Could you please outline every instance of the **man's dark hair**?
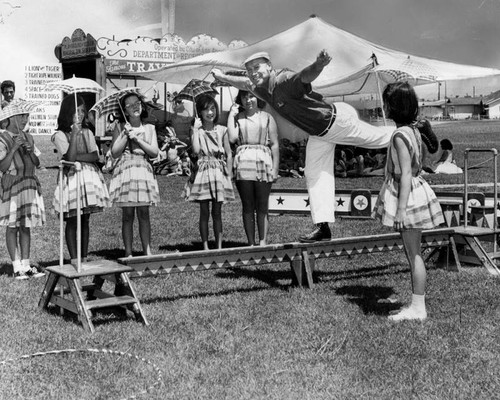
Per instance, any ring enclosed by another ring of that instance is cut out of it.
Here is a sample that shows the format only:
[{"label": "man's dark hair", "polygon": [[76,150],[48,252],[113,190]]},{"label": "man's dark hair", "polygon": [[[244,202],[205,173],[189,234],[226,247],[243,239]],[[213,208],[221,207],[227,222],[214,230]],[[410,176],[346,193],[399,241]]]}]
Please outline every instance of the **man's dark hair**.
[{"label": "man's dark hair", "polygon": [[15,90],[15,83],[13,81],[9,80],[6,80],[2,82],[0,86],[0,92],[2,92],[3,94],[4,89],[11,87]]}]

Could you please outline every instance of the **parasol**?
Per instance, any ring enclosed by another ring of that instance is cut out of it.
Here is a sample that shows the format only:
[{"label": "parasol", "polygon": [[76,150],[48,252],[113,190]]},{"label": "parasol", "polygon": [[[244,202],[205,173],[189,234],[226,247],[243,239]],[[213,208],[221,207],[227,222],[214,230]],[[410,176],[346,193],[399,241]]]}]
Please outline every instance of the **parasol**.
[{"label": "parasol", "polygon": [[77,93],[93,93],[98,94],[104,91],[103,87],[93,80],[86,78],[77,77],[76,78],[74,74],[73,77],[65,80],[53,82],[49,83],[44,86],[43,90],[50,91],[54,91],[59,90],[64,92],[68,94],[74,94],[75,100],[75,111],[77,107]]},{"label": "parasol", "polygon": [[[382,102],[381,82],[385,85],[396,82],[402,82],[406,81],[414,86],[429,83],[435,82],[437,77],[437,72],[429,65],[413,59],[409,56],[402,62],[386,63],[382,65],[378,65],[377,59],[375,55],[372,55],[374,67],[367,73],[376,75],[378,94]],[[385,112],[382,106],[383,121],[385,126],[386,122]]]},{"label": "parasol", "polygon": [[121,107],[120,100],[126,95],[131,93],[137,95],[142,101],[146,98],[141,92],[139,87],[131,87],[129,88],[122,89],[103,98],[98,101],[90,110],[96,112],[98,117],[102,116],[104,114],[116,113],[119,111],[121,111],[123,115],[125,114]]},{"label": "parasol", "polygon": [[16,115],[29,114],[41,105],[39,102],[28,101],[20,99],[15,99],[2,109],[0,111],[0,121],[2,121]]},{"label": "parasol", "polygon": [[197,79],[192,79],[184,88],[180,90],[178,94],[175,96],[174,100],[181,99],[193,101],[201,94],[208,94],[214,97],[214,96],[218,94],[218,90],[214,89],[211,83],[203,80]]},{"label": "parasol", "polygon": [[196,79],[192,79],[184,88],[180,90],[178,94],[173,98],[174,101],[179,100],[189,100],[193,102],[193,113],[196,117],[196,98],[203,94],[207,94],[213,97],[218,94],[218,90],[214,89],[213,84],[204,80]]},{"label": "parasol", "polygon": [[433,67],[420,61],[418,61],[408,57],[402,62],[401,62],[396,65],[385,64],[381,65],[377,65],[369,72],[377,73],[381,80],[387,84],[390,83],[402,81],[407,81],[414,86],[419,84],[435,82],[437,78],[437,73]]}]

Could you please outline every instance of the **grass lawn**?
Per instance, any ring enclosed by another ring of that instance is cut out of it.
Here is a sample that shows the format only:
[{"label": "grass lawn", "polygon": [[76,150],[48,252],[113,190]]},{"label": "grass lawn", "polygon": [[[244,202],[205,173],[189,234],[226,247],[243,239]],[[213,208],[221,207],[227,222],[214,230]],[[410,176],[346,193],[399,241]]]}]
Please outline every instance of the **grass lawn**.
[{"label": "grass lawn", "polygon": [[[316,284],[313,290],[290,288],[291,275],[288,264],[276,264],[133,280],[151,327],[146,327],[132,319],[109,313],[98,313],[95,319],[96,333],[88,334],[72,316],[61,317],[55,309],[45,312],[38,311],[37,305],[45,279],[18,282],[8,276],[10,263],[5,246],[5,232],[1,230],[0,243],[0,361],[31,353],[53,350],[98,348],[134,354],[156,365],[162,373],[161,385],[138,397],[146,399],[495,399],[500,394],[500,280],[491,276],[483,268],[467,267],[457,274],[429,265],[427,300],[429,318],[425,323],[411,322],[395,324],[387,320],[387,313],[409,299],[410,292],[409,271],[403,252],[394,252],[317,261]],[[0,366],[0,399],[122,399],[140,393],[157,381],[157,372],[153,366],[142,360],[114,353],[66,352],[18,360]],[[159,180],[162,203],[151,211],[153,252],[183,251],[201,249],[198,227],[199,208],[179,197],[186,178],[160,176]],[[47,212],[47,226],[32,230],[32,263],[44,267],[58,264],[59,239],[58,224],[51,207],[56,180],[56,156],[47,137],[36,138],[36,144],[43,151],[42,164],[47,169],[39,171]],[[453,142],[458,165],[463,165],[463,150],[467,147],[497,147],[500,140],[500,121],[465,121],[435,125],[439,138],[449,137]],[[120,211],[112,208],[91,218],[90,259],[115,259],[123,255]],[[308,216],[285,215],[271,217],[271,243],[295,241],[298,235],[312,227]],[[245,242],[239,200],[223,206],[225,247],[241,246]],[[333,236],[338,237],[375,234],[388,231],[373,221],[341,219],[333,225]],[[337,179],[337,188],[380,188],[382,178]],[[469,171],[471,183],[492,182],[493,172],[489,163]],[[427,178],[433,184],[463,184],[463,177],[433,175]],[[282,178],[274,187],[305,188],[304,179]],[[393,305],[378,302],[395,294],[401,303]],[[134,248],[140,250],[140,241],[136,238]],[[471,165],[479,164],[481,159],[471,159]]]}]

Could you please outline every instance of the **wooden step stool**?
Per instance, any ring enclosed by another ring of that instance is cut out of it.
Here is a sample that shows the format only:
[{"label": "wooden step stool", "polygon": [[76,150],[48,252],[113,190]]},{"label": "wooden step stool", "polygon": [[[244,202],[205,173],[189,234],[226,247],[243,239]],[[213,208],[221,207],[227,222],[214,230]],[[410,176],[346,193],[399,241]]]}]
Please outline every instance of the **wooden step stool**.
[{"label": "wooden step stool", "polygon": [[[464,225],[454,228],[456,245],[461,247],[458,254],[461,262],[484,266],[490,274],[500,277],[500,271],[496,260],[500,259],[500,254],[497,250],[497,240],[500,233],[497,222],[496,209],[498,203],[497,170],[497,162],[498,152],[495,148],[487,149],[477,148],[473,149],[467,148],[464,153],[464,199],[468,199],[467,203],[469,211],[464,209]],[[485,206],[484,197],[473,197],[472,193],[468,194],[468,160],[470,152],[485,153],[492,153],[494,192],[493,206]],[[489,251],[485,248],[481,242],[493,242],[493,250]],[[470,200],[475,198],[478,202],[471,202]],[[470,221],[467,217],[470,213]]]},{"label": "wooden step stool", "polygon": [[[134,269],[114,261],[106,260],[100,260],[82,263],[81,252],[81,222],[80,185],[77,185],[77,206],[76,210],[77,218],[77,261],[75,266],[71,264],[64,264],[64,219],[60,217],[60,227],[59,265],[46,268],[48,274],[45,286],[38,304],[40,309],[47,309],[50,303],[59,307],[62,315],[67,310],[77,315],[84,328],[93,333],[94,329],[92,318],[92,310],[113,307],[119,307],[124,311],[128,310],[132,311],[137,319],[148,325],[136,294],[127,274]],[[81,163],[61,160],[59,166],[59,182],[63,182],[64,176],[64,168],[75,168],[76,179],[81,180]],[[115,285],[114,293],[103,292],[103,285],[107,280]],[[59,196],[59,204],[63,206],[63,185],[60,185]],[[92,284],[83,285],[83,280],[93,277]],[[60,286],[56,291],[56,285]]]},{"label": "wooden step stool", "polygon": [[[94,326],[92,322],[92,314],[93,310],[112,307],[120,307],[125,310],[129,310],[133,312],[137,320],[142,321],[145,325],[149,325],[143,312],[139,301],[127,274],[132,268],[114,261],[106,260],[98,260],[81,264],[81,272],[77,271],[73,265],[67,264],[47,268],[48,275],[47,280],[38,305],[40,309],[47,309],[50,303],[59,307],[62,311],[66,310],[77,315],[85,330],[94,333]],[[103,284],[107,281],[115,285],[114,294],[102,290]],[[93,277],[92,284],[83,285],[82,280],[89,277]],[[56,285],[60,286],[56,291]]]},{"label": "wooden step stool", "polygon": [[495,261],[500,258],[500,254],[496,251],[492,252],[488,252],[481,243],[481,241],[491,241],[500,231],[491,229],[490,228],[469,226],[465,227],[461,226],[455,228],[455,242],[458,248],[462,247],[461,251],[458,251],[458,256],[460,263],[465,263],[483,266],[487,269],[489,273],[500,278],[500,270]]}]

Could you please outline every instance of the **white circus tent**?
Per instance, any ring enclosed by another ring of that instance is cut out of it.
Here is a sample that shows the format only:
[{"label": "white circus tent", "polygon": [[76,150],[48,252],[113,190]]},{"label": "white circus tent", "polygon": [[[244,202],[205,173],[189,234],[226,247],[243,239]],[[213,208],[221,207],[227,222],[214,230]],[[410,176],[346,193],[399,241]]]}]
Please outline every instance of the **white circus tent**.
[{"label": "white circus tent", "polygon": [[[212,68],[216,67],[225,71],[243,69],[242,62],[251,54],[261,51],[267,51],[270,55],[275,69],[285,68],[298,71],[311,64],[322,49],[326,49],[332,58],[332,61],[315,81],[313,87],[325,96],[334,96],[369,93],[377,93],[381,75],[373,73],[374,61],[378,63],[378,70],[393,69],[410,58],[413,64],[424,65],[432,72],[432,81],[443,81],[493,76],[500,75],[500,70],[496,69],[448,62],[413,55],[384,47],[333,26],[318,17],[313,16],[305,21],[273,36],[246,47],[205,54],[170,65],[158,71],[140,73],[145,77],[153,80],[174,83],[185,83],[194,78],[201,79],[208,77]],[[429,79],[419,79],[415,84],[429,83]]]}]

